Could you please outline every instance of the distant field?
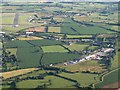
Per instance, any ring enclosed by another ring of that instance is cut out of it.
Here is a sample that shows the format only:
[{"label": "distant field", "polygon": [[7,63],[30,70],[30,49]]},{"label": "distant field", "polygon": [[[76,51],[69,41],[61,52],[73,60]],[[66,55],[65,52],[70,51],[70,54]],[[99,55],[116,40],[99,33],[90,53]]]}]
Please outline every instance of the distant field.
[{"label": "distant field", "polygon": [[48,27],[48,32],[60,33],[61,32],[60,27]]},{"label": "distant field", "polygon": [[65,24],[61,27],[61,31],[62,33],[71,34],[96,34],[109,33],[115,33],[111,31],[109,31],[108,30],[95,26],[87,26],[89,25],[85,26],[87,25],[84,26],[75,22],[69,18],[66,18],[64,21]]},{"label": "distant field", "polygon": [[42,60],[42,64],[46,64],[46,65],[60,63],[66,61],[72,60],[79,57],[81,55],[75,54],[67,53],[63,52],[65,53],[45,53],[43,56]]},{"label": "distant field", "polygon": [[88,45],[82,44],[77,44],[75,43],[71,45],[64,45],[64,46],[72,51],[76,50],[77,51],[81,51],[85,49]]},{"label": "distant field", "polygon": [[[19,75],[20,75],[33,71],[38,69],[36,68],[29,68],[27,69],[23,69],[11,71],[2,73],[3,78],[5,79]],[[16,72],[17,72],[17,73],[16,74]]]},{"label": "distant field", "polygon": [[57,45],[52,45],[54,46],[43,46],[42,48],[45,53],[50,52],[68,52],[68,50],[67,50],[61,46]]}]

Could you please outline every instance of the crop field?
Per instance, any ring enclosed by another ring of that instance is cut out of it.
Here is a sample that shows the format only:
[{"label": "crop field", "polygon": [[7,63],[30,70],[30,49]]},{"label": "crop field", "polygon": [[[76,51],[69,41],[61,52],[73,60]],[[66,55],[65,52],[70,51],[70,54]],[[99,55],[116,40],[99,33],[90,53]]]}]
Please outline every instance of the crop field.
[{"label": "crop field", "polygon": [[[111,72],[103,77],[103,81],[101,81],[101,82],[96,84],[95,86],[98,88],[102,87],[108,84],[120,81],[120,79],[118,75],[120,74],[120,69],[116,69],[118,70],[115,70]],[[115,78],[110,78],[113,77]]]},{"label": "crop field", "polygon": [[18,40],[42,40],[43,38],[32,36],[25,38],[21,37],[15,38]]},{"label": "crop field", "polygon": [[60,33],[61,32],[60,27],[48,27],[48,32]]},{"label": "crop field", "polygon": [[[51,64],[55,64],[60,63],[66,61],[72,60],[81,56],[77,54],[67,53],[45,53],[43,56],[42,61],[41,59],[42,63],[43,64],[47,64],[45,65]],[[48,60],[48,58],[49,58],[49,59]]]},{"label": "crop field", "polygon": [[58,75],[60,75],[68,78],[74,79],[72,80],[77,80],[81,87],[85,87],[91,85],[89,84],[94,83],[99,80],[95,79],[95,77],[99,76],[96,74],[89,74],[85,73],[87,74],[83,73],[79,73],[71,74],[66,73],[62,73]]},{"label": "crop field", "polygon": [[[27,69],[23,69],[11,71],[2,73],[3,78],[5,79],[16,76],[24,74],[32,71],[37,70],[37,68],[29,68]],[[17,72],[17,73],[16,74],[16,72]]]},{"label": "crop field", "polygon": [[42,54],[42,50],[38,47],[27,47],[25,48],[18,48],[17,51],[17,57],[19,61],[19,63],[18,63],[21,68],[27,68],[36,67],[40,65],[40,61]]},{"label": "crop field", "polygon": [[59,45],[54,45],[52,46],[43,46],[42,48],[44,52],[44,53],[53,52],[68,52],[68,50],[67,50],[61,46]]},{"label": "crop field", "polygon": [[80,51],[84,50],[87,46],[90,46],[86,44],[80,44],[74,43],[71,45],[64,45],[64,46],[72,51],[77,50],[75,51]]}]

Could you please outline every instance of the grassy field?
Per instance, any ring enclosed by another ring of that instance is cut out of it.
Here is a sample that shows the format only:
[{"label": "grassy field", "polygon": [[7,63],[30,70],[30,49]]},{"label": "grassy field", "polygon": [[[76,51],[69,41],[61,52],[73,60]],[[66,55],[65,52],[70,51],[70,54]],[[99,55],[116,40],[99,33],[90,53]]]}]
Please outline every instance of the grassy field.
[{"label": "grassy field", "polygon": [[[49,88],[67,88],[72,86],[73,85],[75,84],[67,80],[64,80],[64,79],[53,76],[47,76],[47,78],[46,76],[44,80],[27,80],[17,83],[17,87],[19,88],[23,87],[24,88],[35,88],[39,85],[45,85],[43,84],[49,85],[49,80],[51,80],[51,85],[46,87]],[[64,82],[64,83],[63,84],[63,82]],[[59,84],[58,85],[58,83],[59,83]],[[30,85],[31,84],[33,85]]]},{"label": "grassy field", "polygon": [[60,66],[62,65],[56,65],[56,67],[63,68],[69,71],[74,72],[79,71],[80,72],[85,71],[96,72],[101,73],[101,72],[106,70],[104,69],[102,69],[102,68],[97,61],[93,60],[90,61],[82,62],[78,64],[67,66],[62,66],[64,65]]},{"label": "grassy field", "polygon": [[79,57],[79,55],[78,54],[64,53],[45,53],[43,56],[42,60],[42,64],[46,64],[47,65],[51,64],[60,63],[66,61],[72,60]]},{"label": "grassy field", "polygon": [[[16,76],[24,74],[32,71],[37,70],[37,68],[30,68],[26,69],[23,69],[11,71],[7,72],[1,73],[4,79],[5,79]],[[17,72],[17,73],[16,74],[16,72]]]},{"label": "grassy field", "polygon": [[36,67],[40,65],[40,61],[42,54],[42,50],[38,47],[29,47],[25,48],[18,48],[17,51],[17,55],[19,62],[20,63],[18,63],[21,68],[27,68],[32,67]]},{"label": "grassy field", "polygon": [[60,27],[48,27],[48,32],[60,33],[61,32]]},{"label": "grassy field", "polygon": [[87,74],[83,73],[70,74],[66,73],[60,73],[62,74],[58,74],[65,77],[70,78],[74,80],[77,80],[81,87],[86,87],[90,85],[92,83],[96,83],[94,82],[100,81],[96,78],[95,80],[95,77],[99,76],[96,74],[89,74],[85,73]]},{"label": "grassy field", "polygon": [[64,45],[64,46],[72,51],[76,50],[77,51],[81,51],[85,49],[88,45],[82,44],[77,44],[75,43],[71,45]]},{"label": "grassy field", "polygon": [[[119,74],[120,70],[120,69],[116,69],[118,70],[115,70],[107,74],[103,77],[103,81],[102,81],[99,83],[95,84],[95,87],[98,88],[102,87],[108,84],[120,81],[120,78],[117,78],[120,76],[118,76],[120,73]],[[114,78],[111,78],[112,77]]]},{"label": "grassy field", "polygon": [[54,45],[52,46],[43,46],[42,48],[44,52],[44,53],[51,52],[68,52],[68,50],[67,50],[61,46],[59,45]]}]

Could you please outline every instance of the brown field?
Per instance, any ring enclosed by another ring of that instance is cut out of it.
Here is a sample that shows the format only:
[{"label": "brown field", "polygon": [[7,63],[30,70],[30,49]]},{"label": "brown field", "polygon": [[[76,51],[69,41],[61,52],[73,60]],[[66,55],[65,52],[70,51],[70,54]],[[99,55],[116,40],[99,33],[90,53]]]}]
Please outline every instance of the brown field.
[{"label": "brown field", "polygon": [[120,88],[120,81],[118,82],[112,83],[104,86],[101,88]]},{"label": "brown field", "polygon": [[34,28],[31,28],[26,31],[35,32],[33,31],[38,32],[45,32],[45,27],[38,27]]},{"label": "brown field", "polygon": [[43,38],[32,36],[26,38],[20,37],[18,37],[17,40],[42,40]]},{"label": "brown field", "polygon": [[8,78],[13,77],[27,73],[35,70],[38,70],[38,68],[28,68],[30,69],[25,69],[17,70],[6,72],[0,73],[1,74],[2,74],[3,79],[7,79]]}]

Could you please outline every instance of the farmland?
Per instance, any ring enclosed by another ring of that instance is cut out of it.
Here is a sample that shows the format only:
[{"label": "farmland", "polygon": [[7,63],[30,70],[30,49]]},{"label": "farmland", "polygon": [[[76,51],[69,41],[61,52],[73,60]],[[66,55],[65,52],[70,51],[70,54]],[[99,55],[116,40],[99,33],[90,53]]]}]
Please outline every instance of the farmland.
[{"label": "farmland", "polygon": [[69,46],[65,45],[64,46],[72,51],[76,50],[77,51],[81,51],[85,49],[88,45],[82,44],[77,44],[75,43]]},{"label": "farmland", "polygon": [[67,50],[62,47],[58,45],[54,45],[56,46],[46,46],[42,47],[42,48],[45,53],[50,52],[69,52]]},{"label": "farmland", "polygon": [[[57,63],[55,64],[67,61],[69,61],[76,58],[80,56],[81,55],[69,53],[62,52],[64,53],[46,53],[43,55],[42,62],[44,64],[48,64],[46,65],[51,64],[54,64]],[[48,58],[49,58],[49,59],[48,60]],[[53,62],[54,62],[55,63],[53,63]]]},{"label": "farmland", "polygon": [[60,33],[61,31],[60,32],[60,27],[49,27],[48,30],[48,32]]},{"label": "farmland", "polygon": [[74,88],[87,89],[100,88],[113,83],[113,84],[119,81],[118,77],[119,65],[118,66],[119,61],[118,57],[120,53],[119,52],[120,50],[117,41],[119,41],[119,35],[120,31],[118,30],[119,26],[118,19],[118,14],[119,10],[118,7],[118,3],[111,2],[107,3],[101,2],[57,2],[45,2],[43,1],[36,2],[26,2],[28,3],[22,2],[4,2],[0,7],[2,10],[0,21],[2,21],[0,29],[1,30],[0,34],[1,38],[0,49],[0,61],[1,59],[0,66],[1,64],[0,70],[2,74],[2,78],[4,79],[2,83],[3,89],[6,88],[27,88],[25,89],[33,88],[37,89],[44,88]]}]

